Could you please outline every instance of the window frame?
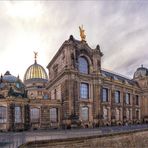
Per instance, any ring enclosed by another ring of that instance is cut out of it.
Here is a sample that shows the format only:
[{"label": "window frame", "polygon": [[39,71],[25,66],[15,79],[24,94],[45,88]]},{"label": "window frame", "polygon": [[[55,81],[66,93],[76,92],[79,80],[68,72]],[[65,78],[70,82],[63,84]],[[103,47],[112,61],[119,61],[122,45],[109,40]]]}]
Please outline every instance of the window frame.
[{"label": "window frame", "polygon": [[15,122],[16,123],[21,123],[22,121],[22,113],[21,106],[15,106],[15,110],[14,108],[15,112],[15,120],[14,118]]},{"label": "window frame", "polygon": [[[2,115],[0,121],[0,123],[6,123],[7,121],[7,107],[5,106],[0,106],[0,110],[2,110],[1,115]],[[3,111],[3,109],[4,109],[4,110]]]},{"label": "window frame", "polygon": [[120,101],[121,97],[121,92],[119,90],[115,90],[115,96],[114,97],[115,103],[119,104],[120,102],[121,104],[121,99]]},{"label": "window frame", "polygon": [[136,119],[139,120],[140,118],[140,111],[138,110],[136,110]]},{"label": "window frame", "polygon": [[[108,117],[109,112],[108,108],[103,108],[103,118],[104,120],[108,120],[108,119],[109,115]],[[106,114],[105,115],[105,113],[106,113]]]},{"label": "window frame", "polygon": [[128,92],[126,92],[125,99],[125,103],[128,105],[132,104],[131,103],[131,94]]},{"label": "window frame", "polygon": [[[82,106],[81,109],[81,120],[85,122],[88,121],[89,121],[89,107],[87,106]],[[83,112],[86,111],[85,108],[86,110],[87,108],[87,112]],[[87,114],[87,118],[86,116]]]},{"label": "window frame", "polygon": [[83,74],[89,74],[89,63],[86,57],[82,56],[81,55],[78,59],[78,71]]},{"label": "window frame", "polygon": [[[102,99],[101,100],[102,102],[108,102],[109,101],[109,89],[104,87],[102,88],[102,96],[101,96]],[[107,91],[105,92],[105,91]],[[106,93],[104,94],[104,93]],[[104,95],[105,95],[105,96]],[[104,98],[105,97],[105,98]]]},{"label": "window frame", "polygon": [[85,100],[89,100],[89,84],[90,83],[82,82],[80,84],[80,99]]},{"label": "window frame", "polygon": [[[40,108],[36,107],[34,107],[30,109],[30,116],[31,122],[40,122]],[[38,117],[34,118],[31,118],[35,116],[35,112],[34,114],[33,110],[36,110],[34,109],[38,110]]]},{"label": "window frame", "polygon": [[140,99],[139,101],[139,95],[137,95],[136,94],[135,105],[139,106],[140,102],[139,103]]},{"label": "window frame", "polygon": [[[58,108],[54,107],[53,107],[49,109],[49,115],[50,123],[57,123],[58,121]],[[53,113],[52,109],[53,111],[55,109],[56,112],[53,114]]]}]

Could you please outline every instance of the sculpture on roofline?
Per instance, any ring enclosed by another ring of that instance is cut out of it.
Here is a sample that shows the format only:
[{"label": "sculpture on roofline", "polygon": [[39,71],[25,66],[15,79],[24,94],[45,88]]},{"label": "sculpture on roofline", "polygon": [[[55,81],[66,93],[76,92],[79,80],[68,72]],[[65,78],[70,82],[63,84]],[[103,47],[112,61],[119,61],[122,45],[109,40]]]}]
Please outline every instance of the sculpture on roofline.
[{"label": "sculpture on roofline", "polygon": [[83,25],[81,26],[79,26],[80,34],[81,40],[84,41],[85,41],[86,36],[84,32],[86,31],[83,29]]}]

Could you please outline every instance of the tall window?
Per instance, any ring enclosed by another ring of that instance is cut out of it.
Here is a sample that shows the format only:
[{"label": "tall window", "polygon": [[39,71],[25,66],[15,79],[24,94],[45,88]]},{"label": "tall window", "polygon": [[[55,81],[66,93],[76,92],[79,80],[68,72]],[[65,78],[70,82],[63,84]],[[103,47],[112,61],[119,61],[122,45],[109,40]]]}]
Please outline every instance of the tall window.
[{"label": "tall window", "polygon": [[128,108],[126,111],[126,119],[129,120],[130,118],[130,110]]},{"label": "tall window", "polygon": [[83,99],[88,99],[89,97],[89,87],[88,83],[81,83],[80,86],[80,97]]},{"label": "tall window", "polygon": [[54,99],[57,99],[57,90],[55,88],[54,93]]},{"label": "tall window", "polygon": [[130,93],[126,93],[126,99],[125,97],[126,101],[126,104],[130,104]]},{"label": "tall window", "polygon": [[88,121],[89,117],[89,108],[87,107],[82,107],[81,110],[81,117],[82,121]]},{"label": "tall window", "polygon": [[107,102],[108,100],[108,89],[107,88],[103,88],[102,91],[102,100],[103,102]]},{"label": "tall window", "polygon": [[31,122],[39,122],[40,120],[40,109],[38,108],[31,108],[30,113],[31,118]]},{"label": "tall window", "polygon": [[45,100],[49,98],[48,94],[44,94],[43,98],[45,99]]},{"label": "tall window", "polygon": [[136,110],[136,119],[139,120],[139,110]]},{"label": "tall window", "polygon": [[108,119],[108,109],[104,108],[103,109],[103,119]]},{"label": "tall window", "polygon": [[115,103],[120,103],[120,91],[115,91]]},{"label": "tall window", "polygon": [[135,101],[136,105],[139,105],[139,97],[140,96],[136,95],[136,103]]},{"label": "tall window", "polygon": [[58,122],[58,109],[56,108],[51,108],[50,111],[50,122]]},{"label": "tall window", "polygon": [[5,123],[6,121],[6,107],[2,106],[0,106],[0,123]]},{"label": "tall window", "polygon": [[20,123],[22,121],[21,118],[21,110],[20,106],[16,106],[15,109],[15,123]]},{"label": "tall window", "polygon": [[87,59],[83,57],[79,57],[78,61],[79,63],[79,67],[78,65],[79,72],[87,74],[89,73],[89,65],[87,60],[85,60]]},{"label": "tall window", "polygon": [[116,109],[116,113],[115,116],[117,121],[120,120],[120,109]]}]

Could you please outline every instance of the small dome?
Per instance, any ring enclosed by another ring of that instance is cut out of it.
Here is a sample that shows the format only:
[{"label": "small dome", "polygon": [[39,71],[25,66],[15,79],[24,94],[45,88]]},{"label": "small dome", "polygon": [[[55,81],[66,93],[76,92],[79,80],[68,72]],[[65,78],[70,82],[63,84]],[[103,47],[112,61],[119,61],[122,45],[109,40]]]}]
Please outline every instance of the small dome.
[{"label": "small dome", "polygon": [[35,63],[28,68],[25,74],[24,78],[24,82],[28,80],[35,79],[40,79],[47,80],[48,79],[47,74],[44,68],[40,65],[36,63],[36,60]]},{"label": "small dome", "polygon": [[7,71],[2,78],[3,80],[9,83],[15,83],[18,79],[18,78],[12,75],[11,75],[9,71]]},{"label": "small dome", "polygon": [[143,64],[142,66],[138,68],[134,74],[134,78],[138,78],[148,76],[148,69],[144,67],[143,68]]}]

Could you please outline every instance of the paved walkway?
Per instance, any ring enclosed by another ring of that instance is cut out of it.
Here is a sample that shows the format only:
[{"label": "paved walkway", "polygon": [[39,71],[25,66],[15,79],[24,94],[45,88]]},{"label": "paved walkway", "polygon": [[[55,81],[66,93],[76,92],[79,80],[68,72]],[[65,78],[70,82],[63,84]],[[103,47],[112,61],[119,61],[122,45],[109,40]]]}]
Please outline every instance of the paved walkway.
[{"label": "paved walkway", "polygon": [[69,129],[63,130],[58,130],[60,129],[54,130],[43,130],[18,132],[14,132],[0,133],[0,148],[16,148],[22,144],[31,141],[45,140],[58,139],[62,139],[79,137],[101,135],[113,133],[117,133],[129,131],[141,130],[148,129],[148,124],[145,124],[141,125],[137,125],[119,126],[114,126],[102,127],[89,129],[75,129],[67,130]]}]

